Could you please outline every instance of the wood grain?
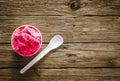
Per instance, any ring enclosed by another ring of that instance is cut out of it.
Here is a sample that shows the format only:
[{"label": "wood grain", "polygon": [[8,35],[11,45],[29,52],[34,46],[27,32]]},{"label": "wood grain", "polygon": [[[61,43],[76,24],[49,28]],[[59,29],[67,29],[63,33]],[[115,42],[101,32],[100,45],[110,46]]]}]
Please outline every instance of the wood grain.
[{"label": "wood grain", "polygon": [[[120,43],[76,43],[72,44],[65,44],[60,47],[60,48],[55,50],[51,52],[44,58],[40,61],[33,67],[46,68],[84,68],[105,67],[120,67]],[[10,45],[11,44],[0,44],[0,68],[11,67],[21,68],[27,64],[28,62],[34,58],[34,56],[32,57],[24,58],[26,57],[21,57],[16,54],[15,54]],[[45,45],[44,43],[41,50],[46,47],[46,43]]]},{"label": "wood grain", "polygon": [[[0,0],[0,81],[120,81],[120,24],[120,0]],[[35,56],[29,57],[22,57],[17,55],[12,49],[10,43],[12,33],[17,27],[21,25],[26,25],[24,24],[28,24],[36,26],[41,32],[43,37],[43,44],[41,49],[39,52],[44,49],[47,45],[49,41],[55,34],[59,34],[63,36],[65,42],[60,48],[55,50],[51,52],[41,60],[34,66],[24,74],[22,75],[19,73],[20,69],[24,67],[28,62],[32,60]]]},{"label": "wood grain", "polygon": [[111,81],[118,81],[120,78],[120,69],[43,69],[36,68],[32,69],[27,72],[23,75],[22,76],[19,72],[20,69],[9,69],[11,70],[5,69],[1,69],[0,71],[0,75],[3,77],[0,77],[0,80],[3,80],[4,78],[4,81],[8,80],[11,81],[22,81],[20,80],[25,81],[39,81],[39,80],[41,81],[41,79],[43,79],[42,81],[56,81],[55,79],[57,79],[57,81],[68,81],[68,80],[73,81],[79,80],[86,81],[108,81],[106,80]]},{"label": "wood grain", "polygon": [[[60,1],[56,0],[48,0],[50,1],[46,0],[0,0],[0,15],[52,15],[50,16],[55,15],[61,15],[72,16],[89,15],[120,15],[120,0],[58,0]],[[73,10],[75,6],[75,9],[76,7],[76,4],[78,4],[79,8],[78,7],[76,11],[76,8],[75,11]]]},{"label": "wood grain", "polygon": [[0,42],[3,43],[10,43],[11,37],[11,36],[13,32],[17,27],[21,25],[28,24],[36,26],[41,32],[43,36],[43,42],[48,42],[55,34],[59,34],[63,36],[65,42],[120,42],[120,23],[120,18],[118,16],[100,17],[95,16],[91,17],[82,17],[84,16],[73,18],[75,17],[70,17],[62,16],[58,17],[58,16],[39,16],[0,16],[0,23],[1,21],[0,28]]}]

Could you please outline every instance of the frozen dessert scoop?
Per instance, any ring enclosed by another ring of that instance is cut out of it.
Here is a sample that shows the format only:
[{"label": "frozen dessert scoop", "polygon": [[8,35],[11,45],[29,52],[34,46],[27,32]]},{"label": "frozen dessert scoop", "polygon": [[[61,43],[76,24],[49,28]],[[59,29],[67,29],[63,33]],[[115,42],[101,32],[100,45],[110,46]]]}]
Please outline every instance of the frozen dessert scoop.
[{"label": "frozen dessert scoop", "polygon": [[31,25],[23,25],[19,27],[13,32],[11,39],[11,44],[14,51],[18,54],[22,56],[31,56],[38,52],[39,48],[40,49],[42,42],[42,36],[39,30],[35,27]]}]

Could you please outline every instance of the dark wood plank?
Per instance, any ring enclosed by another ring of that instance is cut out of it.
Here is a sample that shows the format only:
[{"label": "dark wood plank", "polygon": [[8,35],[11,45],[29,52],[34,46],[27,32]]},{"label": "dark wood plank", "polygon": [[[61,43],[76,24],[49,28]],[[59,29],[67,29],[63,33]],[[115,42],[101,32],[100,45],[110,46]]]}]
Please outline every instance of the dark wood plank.
[{"label": "dark wood plank", "polygon": [[[35,65],[33,68],[35,67],[44,68],[82,68],[86,67],[85,68],[91,67],[89,68],[100,67],[105,67],[103,68],[110,67],[120,67],[120,43],[75,43],[71,44],[63,44],[60,48],[55,50],[51,52]],[[0,44],[0,68],[11,67],[11,68],[14,67],[22,68],[23,67],[30,61],[35,57],[21,57],[16,54],[15,54],[10,45],[11,44]],[[41,50],[46,47],[46,44],[43,44]]]},{"label": "dark wood plank", "polygon": [[19,74],[19,70],[21,69],[0,69],[0,80],[9,81],[7,80],[12,81],[22,81],[20,80],[25,81],[47,81],[45,80],[50,81],[69,81],[67,80],[74,81],[78,80],[87,81],[119,81],[120,77],[120,69],[44,69],[34,68],[36,69],[32,69],[28,71],[24,74],[23,75]]},{"label": "dark wood plank", "polygon": [[26,24],[30,24],[36,26],[41,32],[43,36],[43,42],[48,42],[55,34],[59,34],[63,36],[65,42],[120,42],[120,18],[118,16],[100,17],[92,16],[94,17],[82,17],[84,16],[73,18],[75,17],[70,17],[62,16],[58,17],[58,16],[39,16],[0,16],[0,42],[5,43],[10,43],[12,31],[13,32],[18,26]]},{"label": "dark wood plank", "polygon": [[64,15],[71,16],[88,15],[120,15],[120,0],[58,0],[60,1],[56,0],[48,0],[50,1],[46,0],[0,0],[0,15]]}]

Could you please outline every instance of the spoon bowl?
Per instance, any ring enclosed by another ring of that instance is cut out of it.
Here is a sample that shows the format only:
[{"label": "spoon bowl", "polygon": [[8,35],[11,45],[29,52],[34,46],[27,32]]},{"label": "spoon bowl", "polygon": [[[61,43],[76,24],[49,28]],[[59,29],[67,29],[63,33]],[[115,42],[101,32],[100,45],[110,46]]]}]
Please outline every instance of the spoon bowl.
[{"label": "spoon bowl", "polygon": [[63,44],[63,39],[60,35],[56,35],[50,40],[50,44],[49,42],[48,46],[51,50],[57,48],[61,45]]}]

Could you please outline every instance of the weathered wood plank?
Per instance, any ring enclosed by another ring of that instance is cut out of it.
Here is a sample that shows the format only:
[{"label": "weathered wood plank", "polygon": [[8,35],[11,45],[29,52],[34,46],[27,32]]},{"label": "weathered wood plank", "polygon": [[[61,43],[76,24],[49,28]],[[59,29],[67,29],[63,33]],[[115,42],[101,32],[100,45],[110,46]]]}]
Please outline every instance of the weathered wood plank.
[{"label": "weathered wood plank", "polygon": [[[63,44],[60,48],[55,50],[51,52],[34,66],[34,67],[45,68],[80,68],[87,67],[85,68],[92,67],[90,68],[97,67],[120,67],[120,43],[76,43],[72,44]],[[26,58],[27,57],[21,57],[14,53],[10,45],[11,44],[0,44],[0,68],[11,67],[17,67],[21,68],[25,66],[33,57],[35,56]],[[46,47],[46,43],[45,45],[44,43],[41,50]]]},{"label": "weathered wood plank", "polygon": [[[119,78],[115,78],[115,77],[108,77],[108,78],[105,77],[105,78],[104,77],[100,77],[100,78],[91,78],[91,77],[88,78],[88,77],[87,78],[80,78],[80,79],[41,79],[39,80],[40,79],[28,80],[28,79],[22,79],[26,81],[107,81],[108,80],[108,81],[119,81],[120,79]],[[12,79],[12,80],[9,80],[9,81],[16,81],[17,80],[17,81],[21,81],[21,79],[19,80],[18,79]],[[4,81],[6,81],[5,79]],[[8,81],[8,80],[7,81]]]},{"label": "weathered wood plank", "polygon": [[46,81],[48,78],[48,81],[54,81],[56,78],[58,81],[62,80],[60,81],[69,81],[67,80],[73,81],[80,80],[85,81],[89,81],[87,80],[92,81],[119,81],[120,77],[120,71],[119,67],[118,69],[43,69],[35,68],[37,69],[32,69],[26,72],[25,74],[21,75],[19,74],[19,70],[21,69],[0,69],[0,79],[1,79],[5,81],[7,80],[12,81],[16,80],[19,81],[23,80],[28,81],[41,81],[42,78],[44,80],[42,81]]},{"label": "weathered wood plank", "polygon": [[52,36],[54,36],[56,34],[61,34],[64,38],[65,42],[120,42],[120,18],[118,16],[100,17],[92,16],[94,17],[82,17],[84,16],[78,17],[73,17],[59,16],[61,17],[55,16],[36,16],[0,16],[0,42],[9,43],[10,43],[11,34],[18,26],[26,24],[30,24],[36,26],[41,32],[43,36],[43,42],[48,42]]},{"label": "weathered wood plank", "polygon": [[56,0],[0,0],[0,15],[64,15],[71,16],[88,15],[120,15],[120,0],[58,0],[60,1]]},{"label": "weathered wood plank", "polygon": [[[117,78],[115,77],[102,77],[98,78],[94,77],[96,78],[86,77],[85,78],[81,78],[77,79],[76,78],[74,79],[60,79],[62,78],[56,79],[40,79],[42,78],[38,79],[30,80],[32,79],[28,80],[30,79],[18,79],[20,80],[16,79],[12,79],[6,81],[10,81],[17,81],[15,80],[19,81],[23,80],[28,81],[119,81],[120,80],[118,76]],[[4,81],[5,81],[7,80],[4,79]]]}]

